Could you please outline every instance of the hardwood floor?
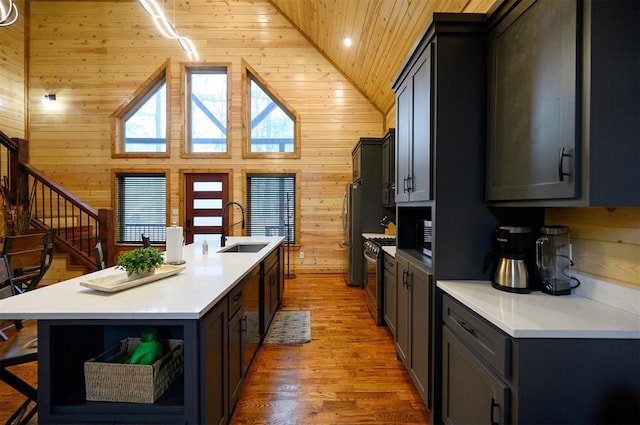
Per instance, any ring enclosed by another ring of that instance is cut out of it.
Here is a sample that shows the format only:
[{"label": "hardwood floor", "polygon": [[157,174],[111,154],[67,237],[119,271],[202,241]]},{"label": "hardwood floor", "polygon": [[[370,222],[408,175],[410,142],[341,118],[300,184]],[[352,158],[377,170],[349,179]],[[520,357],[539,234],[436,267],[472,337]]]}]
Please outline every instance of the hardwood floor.
[{"label": "hardwood floor", "polygon": [[[364,303],[364,292],[360,289],[345,286],[342,275],[312,275],[304,274],[285,282],[285,294],[281,310],[311,310],[311,342],[298,345],[263,345],[259,350],[246,377],[240,397],[231,419],[232,425],[251,424],[429,424],[429,414],[414,387],[408,374],[396,358],[391,334],[387,328],[375,326]],[[4,423],[21,399],[18,394],[0,382],[0,423]],[[35,367],[20,367],[19,373],[33,383],[36,378]]]},{"label": "hardwood floor", "polygon": [[345,286],[343,275],[298,275],[297,279],[285,280],[285,294],[281,310],[311,310],[311,342],[299,345],[263,345],[258,352],[244,383],[240,398],[231,419],[231,424],[425,424],[429,422],[427,411],[404,368],[396,359],[392,336],[387,327],[376,327],[365,305],[362,289]]}]

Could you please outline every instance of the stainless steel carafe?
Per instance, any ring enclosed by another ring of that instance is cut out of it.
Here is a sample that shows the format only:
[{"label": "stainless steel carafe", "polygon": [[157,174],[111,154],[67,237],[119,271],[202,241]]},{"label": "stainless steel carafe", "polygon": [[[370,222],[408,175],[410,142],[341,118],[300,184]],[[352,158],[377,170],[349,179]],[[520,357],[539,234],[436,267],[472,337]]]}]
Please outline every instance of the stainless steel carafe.
[{"label": "stainless steel carafe", "polygon": [[492,282],[492,286],[497,289],[509,292],[522,293],[527,293],[531,292],[531,274],[528,269],[533,267],[533,262],[534,238],[532,229],[528,227],[510,226],[498,226],[494,235],[494,245],[495,249],[493,256],[496,260],[494,273]]},{"label": "stainless steel carafe", "polygon": [[568,295],[575,286],[570,285],[572,280],[579,282],[574,278],[569,275],[569,268],[573,265],[572,256],[572,250],[569,233],[569,227],[558,225],[540,227],[540,236],[536,242],[536,263],[538,274],[542,284],[542,291],[549,294],[556,295]]}]

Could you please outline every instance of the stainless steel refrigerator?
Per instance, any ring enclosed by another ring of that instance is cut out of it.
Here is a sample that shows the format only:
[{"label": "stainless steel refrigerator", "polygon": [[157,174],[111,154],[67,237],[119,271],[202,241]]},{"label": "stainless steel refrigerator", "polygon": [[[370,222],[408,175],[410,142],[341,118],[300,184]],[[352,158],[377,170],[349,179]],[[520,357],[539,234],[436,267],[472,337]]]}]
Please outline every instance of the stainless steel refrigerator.
[{"label": "stainless steel refrigerator", "polygon": [[381,224],[381,219],[388,214],[396,215],[381,206],[381,190],[376,190],[380,185],[370,188],[364,183],[359,182],[355,183],[351,182],[347,185],[343,200],[343,209],[342,213],[344,237],[342,244],[347,250],[348,271],[345,275],[346,285],[364,287],[366,283],[366,279],[363,246],[363,233],[383,233],[384,229]]},{"label": "stainless steel refrigerator", "polygon": [[348,271],[345,275],[346,284],[350,286],[363,286],[364,282],[363,273],[363,242],[361,226],[362,198],[361,184],[351,182],[347,184],[343,200],[342,214],[344,238],[342,244],[347,250]]}]

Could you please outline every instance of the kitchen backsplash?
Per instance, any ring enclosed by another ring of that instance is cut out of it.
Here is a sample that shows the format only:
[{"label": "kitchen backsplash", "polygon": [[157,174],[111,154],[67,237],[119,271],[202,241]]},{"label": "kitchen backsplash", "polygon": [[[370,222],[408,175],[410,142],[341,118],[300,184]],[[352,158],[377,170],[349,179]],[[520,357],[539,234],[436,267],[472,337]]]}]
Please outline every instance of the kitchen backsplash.
[{"label": "kitchen backsplash", "polygon": [[571,239],[573,250],[574,270],[592,275],[597,279],[614,282],[640,290],[640,208],[547,208],[545,215],[545,224],[562,224],[570,227]]}]

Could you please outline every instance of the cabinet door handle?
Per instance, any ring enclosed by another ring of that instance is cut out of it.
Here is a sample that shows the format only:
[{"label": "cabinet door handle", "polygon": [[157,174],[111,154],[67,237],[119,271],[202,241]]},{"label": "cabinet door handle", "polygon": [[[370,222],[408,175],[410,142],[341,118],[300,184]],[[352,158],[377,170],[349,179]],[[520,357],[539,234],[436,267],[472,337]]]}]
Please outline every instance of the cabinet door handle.
[{"label": "cabinet door handle", "polygon": [[464,321],[458,320],[456,318],[457,323],[466,331],[472,335],[474,335],[474,329]]},{"label": "cabinet door handle", "polygon": [[407,182],[408,178],[406,175],[403,179],[403,193],[406,193],[408,191],[407,186],[408,188]]},{"label": "cabinet door handle", "polygon": [[247,328],[248,328],[247,324],[247,320],[246,316],[240,319],[241,329],[242,332],[247,332]]},{"label": "cabinet door handle", "polygon": [[413,189],[412,185],[411,183],[413,179],[412,176],[408,176],[407,179],[407,192],[411,192]]},{"label": "cabinet door handle", "polygon": [[[491,401],[490,416],[492,425],[498,425],[501,423],[500,418],[500,405],[496,402],[494,398],[492,398]],[[497,407],[498,415],[498,420],[495,420],[495,413]]]},{"label": "cabinet door handle", "polygon": [[413,274],[408,271],[404,271],[406,272],[406,286],[407,288],[411,287],[412,283],[412,278]]},{"label": "cabinet door handle", "polygon": [[232,302],[236,302],[240,300],[242,296],[242,291],[239,292],[233,297]]},{"label": "cabinet door handle", "polygon": [[569,176],[572,174],[568,173],[564,173],[563,170],[563,165],[564,157],[569,157],[573,156],[570,154],[566,154],[564,151],[565,147],[561,147],[560,150],[558,165],[558,177],[560,182],[564,181],[564,176]]}]

